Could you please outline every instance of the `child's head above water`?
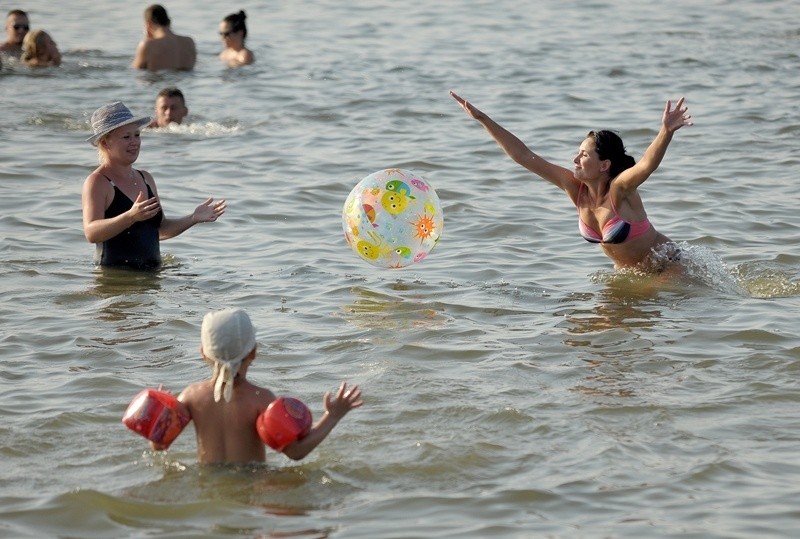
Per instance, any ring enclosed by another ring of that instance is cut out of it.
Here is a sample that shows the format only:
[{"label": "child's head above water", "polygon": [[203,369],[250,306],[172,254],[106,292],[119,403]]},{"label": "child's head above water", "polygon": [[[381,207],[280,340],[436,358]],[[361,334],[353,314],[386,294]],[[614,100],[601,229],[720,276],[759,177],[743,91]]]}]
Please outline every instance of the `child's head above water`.
[{"label": "child's head above water", "polygon": [[214,386],[214,399],[218,403],[223,396],[227,403],[231,400],[234,380],[241,366],[243,360],[255,352],[256,344],[255,332],[248,314],[240,309],[229,308],[219,311],[209,312],[203,319],[201,330],[201,352],[204,358],[213,365],[212,382]]}]

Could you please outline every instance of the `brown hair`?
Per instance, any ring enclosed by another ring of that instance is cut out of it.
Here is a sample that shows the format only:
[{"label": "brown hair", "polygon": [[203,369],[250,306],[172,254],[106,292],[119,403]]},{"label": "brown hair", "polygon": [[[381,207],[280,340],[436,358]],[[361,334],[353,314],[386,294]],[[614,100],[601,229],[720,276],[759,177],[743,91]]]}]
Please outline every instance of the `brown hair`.
[{"label": "brown hair", "polygon": [[237,13],[234,13],[227,16],[222,21],[229,23],[232,32],[243,31],[243,41],[247,36],[247,28],[245,22],[246,16],[245,11],[241,10]]},{"label": "brown hair", "polygon": [[163,97],[167,98],[174,97],[179,97],[185,105],[185,99],[184,95],[181,90],[176,87],[166,87],[157,94],[156,99]]},{"label": "brown hair", "polygon": [[623,171],[633,166],[635,162],[634,158],[627,153],[622,140],[617,133],[609,130],[600,130],[596,131],[591,131],[587,134],[587,138],[592,138],[595,143],[595,148],[598,155],[601,160],[610,160],[611,162],[609,173],[610,178],[614,178]]},{"label": "brown hair", "polygon": [[146,21],[151,22],[163,27],[169,27],[171,23],[170,19],[165,8],[158,4],[151,4],[145,9],[144,16]]}]

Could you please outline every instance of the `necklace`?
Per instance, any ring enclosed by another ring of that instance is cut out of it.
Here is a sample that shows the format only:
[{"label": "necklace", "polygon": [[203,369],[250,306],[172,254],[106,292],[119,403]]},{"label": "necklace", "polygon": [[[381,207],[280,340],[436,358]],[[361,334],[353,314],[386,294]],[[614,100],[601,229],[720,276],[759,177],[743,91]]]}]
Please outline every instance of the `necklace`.
[{"label": "necklace", "polygon": [[[138,179],[136,177],[132,168],[127,178],[128,181],[132,187],[138,189],[139,187]],[[117,176],[113,174],[110,174],[110,176],[119,178],[121,176]]]}]

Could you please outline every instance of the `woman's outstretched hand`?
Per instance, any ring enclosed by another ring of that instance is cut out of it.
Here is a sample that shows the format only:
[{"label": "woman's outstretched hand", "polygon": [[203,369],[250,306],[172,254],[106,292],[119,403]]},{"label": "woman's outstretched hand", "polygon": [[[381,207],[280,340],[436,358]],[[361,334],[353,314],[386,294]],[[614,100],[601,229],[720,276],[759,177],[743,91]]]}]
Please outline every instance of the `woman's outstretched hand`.
[{"label": "woman's outstretched hand", "polygon": [[206,222],[213,222],[223,215],[227,206],[224,199],[218,202],[214,203],[213,198],[209,198],[195,209],[192,216],[193,222],[197,223]]},{"label": "woman's outstretched hand", "polygon": [[476,108],[469,102],[461,97],[451,90],[449,93],[454,98],[470,117],[479,120],[484,116],[483,112]]},{"label": "woman's outstretched hand", "polygon": [[694,124],[691,121],[691,116],[687,114],[688,110],[688,107],[683,107],[685,98],[681,96],[674,109],[671,109],[671,102],[669,99],[666,103],[665,109],[662,118],[662,125],[668,132],[673,133],[684,126],[690,126]]}]

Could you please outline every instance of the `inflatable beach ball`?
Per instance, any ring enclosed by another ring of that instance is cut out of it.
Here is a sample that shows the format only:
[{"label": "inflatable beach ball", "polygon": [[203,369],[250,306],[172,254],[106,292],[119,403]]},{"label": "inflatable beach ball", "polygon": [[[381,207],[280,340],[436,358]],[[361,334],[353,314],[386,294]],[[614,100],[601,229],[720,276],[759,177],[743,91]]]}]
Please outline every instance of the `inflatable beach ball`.
[{"label": "inflatable beach ball", "polygon": [[401,268],[423,260],[438,243],[443,227],[443,215],[438,196],[432,186],[422,178],[409,171],[401,169],[386,169],[371,174],[362,179],[352,190],[344,203],[342,221],[345,236],[348,243],[355,253],[370,264],[384,268]]}]

